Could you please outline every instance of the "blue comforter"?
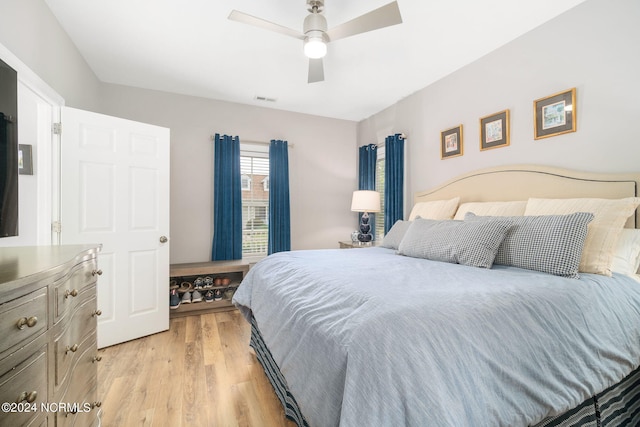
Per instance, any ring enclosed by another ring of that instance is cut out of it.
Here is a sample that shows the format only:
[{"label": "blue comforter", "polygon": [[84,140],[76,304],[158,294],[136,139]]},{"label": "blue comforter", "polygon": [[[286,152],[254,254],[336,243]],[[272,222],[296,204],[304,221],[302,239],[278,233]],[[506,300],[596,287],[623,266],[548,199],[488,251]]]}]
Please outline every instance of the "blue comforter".
[{"label": "blue comforter", "polygon": [[234,302],[248,318],[252,312],[264,338],[310,426],[436,426],[440,427],[527,426],[570,409],[622,379],[640,364],[640,283],[619,274],[609,277],[581,273],[581,279],[569,279],[512,267],[476,268],[400,256],[385,248],[281,252],[267,257],[252,268],[234,296]]}]

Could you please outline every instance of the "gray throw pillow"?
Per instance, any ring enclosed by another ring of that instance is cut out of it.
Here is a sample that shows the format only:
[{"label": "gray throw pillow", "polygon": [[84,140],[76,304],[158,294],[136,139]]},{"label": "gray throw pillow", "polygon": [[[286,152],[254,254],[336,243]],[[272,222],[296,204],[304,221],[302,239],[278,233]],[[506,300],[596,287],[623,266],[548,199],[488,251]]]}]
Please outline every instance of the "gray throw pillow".
[{"label": "gray throw pillow", "polygon": [[496,218],[506,219],[513,225],[507,233],[496,255],[495,264],[513,266],[521,268],[539,271],[565,277],[577,278],[580,261],[587,233],[587,227],[594,217],[592,213],[581,212],[565,215],[520,216],[510,217],[503,217],[477,216],[470,212],[465,215],[465,222],[477,222],[492,221]]},{"label": "gray throw pillow", "polygon": [[393,249],[397,250],[410,225],[411,225],[411,221],[398,220],[394,224],[384,237],[381,246],[382,247]]},{"label": "gray throw pillow", "polygon": [[469,222],[450,220],[433,220],[418,218],[412,222],[400,244],[398,250],[400,255],[459,264],[484,268],[491,268],[499,246],[510,226],[510,222],[499,219],[488,221]]}]

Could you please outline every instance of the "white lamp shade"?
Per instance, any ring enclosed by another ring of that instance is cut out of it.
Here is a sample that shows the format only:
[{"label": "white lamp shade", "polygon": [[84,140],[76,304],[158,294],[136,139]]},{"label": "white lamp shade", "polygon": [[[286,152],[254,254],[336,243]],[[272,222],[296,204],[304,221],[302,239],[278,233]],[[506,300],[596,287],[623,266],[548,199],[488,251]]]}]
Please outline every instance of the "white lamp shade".
[{"label": "white lamp shade", "polygon": [[376,191],[368,190],[359,190],[353,192],[352,202],[351,207],[351,211],[358,212],[380,212],[380,193]]}]

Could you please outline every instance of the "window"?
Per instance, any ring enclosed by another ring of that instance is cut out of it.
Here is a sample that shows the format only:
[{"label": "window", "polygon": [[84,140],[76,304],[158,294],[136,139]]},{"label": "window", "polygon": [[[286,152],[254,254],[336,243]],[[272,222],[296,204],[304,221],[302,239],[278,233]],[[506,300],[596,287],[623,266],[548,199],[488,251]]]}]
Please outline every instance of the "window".
[{"label": "window", "polygon": [[[242,216],[243,226],[242,239],[242,251],[244,256],[266,255],[268,250],[268,212],[269,198],[268,187],[269,165],[268,153],[241,151],[240,161],[242,181]],[[251,185],[252,182],[264,184],[262,185]]]},{"label": "window", "polygon": [[251,177],[248,175],[243,174],[241,177],[241,190],[244,191],[251,191]]},{"label": "window", "polygon": [[384,210],[385,178],[385,151],[384,147],[378,147],[377,152],[375,186],[376,184],[375,190],[380,193],[381,211],[375,214],[375,240],[381,240],[384,236],[385,221]]}]

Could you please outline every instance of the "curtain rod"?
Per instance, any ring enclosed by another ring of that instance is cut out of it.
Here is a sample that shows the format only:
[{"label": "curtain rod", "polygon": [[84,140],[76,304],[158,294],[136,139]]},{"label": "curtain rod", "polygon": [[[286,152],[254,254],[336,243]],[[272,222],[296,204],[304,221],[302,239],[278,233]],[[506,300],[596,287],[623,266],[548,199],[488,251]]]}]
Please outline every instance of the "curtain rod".
[{"label": "curtain rod", "polygon": [[[399,139],[404,140],[408,140],[408,138],[404,133],[400,133],[398,134],[399,138]],[[383,144],[384,146],[384,143]]]},{"label": "curtain rod", "polygon": [[[241,139],[241,145],[243,144],[262,145],[266,145],[266,146],[270,145],[270,142],[260,141],[247,141],[249,140],[242,141]],[[287,143],[288,148],[293,148],[295,144],[287,142],[289,143]],[[209,140],[214,141],[215,139],[215,135],[211,135]]]},{"label": "curtain rod", "polygon": [[[403,140],[407,141],[408,139],[408,138],[404,133],[400,133],[399,136],[400,139]],[[384,147],[386,141],[383,141],[380,143],[373,144],[379,147]],[[364,144],[367,145],[369,144]]]}]

